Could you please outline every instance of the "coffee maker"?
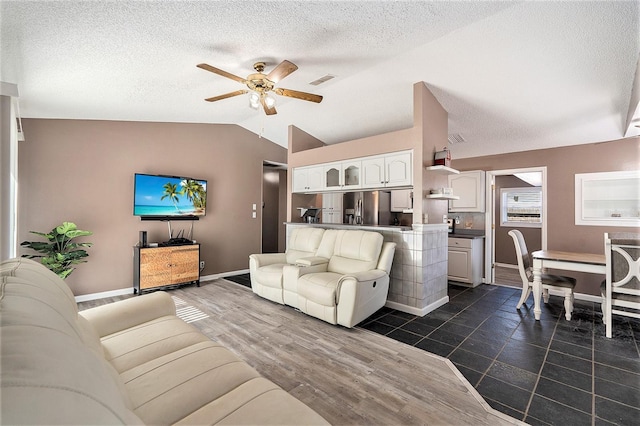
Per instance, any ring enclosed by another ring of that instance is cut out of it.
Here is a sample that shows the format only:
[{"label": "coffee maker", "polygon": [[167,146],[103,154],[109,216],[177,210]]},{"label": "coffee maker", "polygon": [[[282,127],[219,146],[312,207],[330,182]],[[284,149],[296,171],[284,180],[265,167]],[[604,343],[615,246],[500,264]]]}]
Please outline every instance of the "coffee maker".
[{"label": "coffee maker", "polygon": [[300,216],[302,217],[302,221],[306,223],[319,223],[319,216],[321,209],[322,208],[309,207],[311,208],[296,208],[301,211],[300,212]]}]

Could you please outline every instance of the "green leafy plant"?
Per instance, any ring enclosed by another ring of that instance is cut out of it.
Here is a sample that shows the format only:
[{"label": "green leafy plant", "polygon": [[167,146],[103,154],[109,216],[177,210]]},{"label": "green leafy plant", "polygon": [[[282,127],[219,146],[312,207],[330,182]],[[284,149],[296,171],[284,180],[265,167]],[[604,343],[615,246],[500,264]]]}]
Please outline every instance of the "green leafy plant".
[{"label": "green leafy plant", "polygon": [[32,255],[28,254],[22,256],[29,258],[41,258],[40,262],[55,273],[62,279],[66,279],[75,269],[74,265],[87,262],[84,258],[89,255],[82,247],[90,247],[93,243],[81,243],[73,242],[74,238],[85,236],[92,235],[92,232],[88,231],[79,230],[74,222],[63,222],[62,224],[54,228],[48,233],[44,233],[33,231],[29,232],[46,238],[49,242],[34,242],[24,241],[20,245],[44,254],[40,255]]}]

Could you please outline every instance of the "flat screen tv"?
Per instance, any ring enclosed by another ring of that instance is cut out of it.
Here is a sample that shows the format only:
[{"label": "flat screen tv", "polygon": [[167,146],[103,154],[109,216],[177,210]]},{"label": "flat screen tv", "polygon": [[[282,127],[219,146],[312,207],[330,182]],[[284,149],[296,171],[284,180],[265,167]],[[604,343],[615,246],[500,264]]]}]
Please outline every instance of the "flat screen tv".
[{"label": "flat screen tv", "polygon": [[134,216],[138,216],[143,220],[197,220],[206,213],[207,180],[173,176],[142,174],[135,173],[134,178],[134,205],[133,212]]}]

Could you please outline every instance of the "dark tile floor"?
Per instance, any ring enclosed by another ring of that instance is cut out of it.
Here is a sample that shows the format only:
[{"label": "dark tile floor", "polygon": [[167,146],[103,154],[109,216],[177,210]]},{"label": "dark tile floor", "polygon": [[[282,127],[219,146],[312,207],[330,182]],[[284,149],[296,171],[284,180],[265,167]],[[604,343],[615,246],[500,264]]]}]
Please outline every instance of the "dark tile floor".
[{"label": "dark tile floor", "polygon": [[[554,295],[544,307],[540,321],[534,320],[531,297],[519,312],[515,308],[521,293],[520,289],[483,284],[473,289],[449,284],[450,302],[423,317],[412,315],[385,307],[358,326],[450,359],[467,379],[493,408],[530,424],[595,425],[640,425],[640,320],[614,316],[614,338],[605,338],[599,303],[575,301],[573,319],[566,322],[563,312],[563,299]],[[250,287],[249,274],[225,278]]]},{"label": "dark tile floor", "polygon": [[425,316],[419,317],[385,307],[358,326],[450,359],[467,379],[493,408],[531,424],[593,425],[620,424],[625,425],[640,424],[640,320],[623,317],[614,317],[614,338],[607,340],[601,320],[600,304],[575,300],[573,319],[566,322],[563,312],[563,298],[553,296],[543,310],[540,322],[534,320],[531,297],[519,312],[515,308],[521,293],[519,289],[489,285],[482,285],[473,289],[449,284],[450,302]]}]

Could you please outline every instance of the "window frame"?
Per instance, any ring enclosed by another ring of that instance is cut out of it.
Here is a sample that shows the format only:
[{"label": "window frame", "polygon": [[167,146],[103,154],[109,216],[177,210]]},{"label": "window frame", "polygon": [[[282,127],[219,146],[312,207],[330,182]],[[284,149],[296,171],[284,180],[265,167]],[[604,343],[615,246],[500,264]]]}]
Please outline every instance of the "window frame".
[{"label": "window frame", "polygon": [[[544,212],[542,187],[517,187],[513,188],[500,188],[500,202],[499,206],[500,210],[500,226],[514,228],[522,227],[529,228],[542,228],[544,219],[543,216]],[[508,206],[506,202],[508,196],[513,193],[538,193],[540,201],[539,210],[539,218],[537,222],[527,221],[520,221],[508,220],[507,209]]]}]

